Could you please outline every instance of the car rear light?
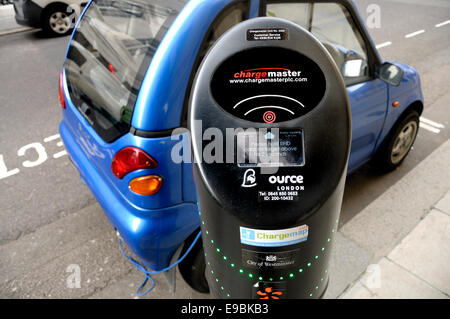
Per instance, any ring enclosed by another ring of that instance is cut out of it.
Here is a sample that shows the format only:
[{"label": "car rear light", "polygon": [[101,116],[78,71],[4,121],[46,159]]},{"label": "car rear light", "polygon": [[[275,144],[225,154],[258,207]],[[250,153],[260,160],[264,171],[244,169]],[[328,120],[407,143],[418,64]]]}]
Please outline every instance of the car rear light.
[{"label": "car rear light", "polygon": [[135,193],[142,195],[152,195],[158,192],[162,185],[162,181],[163,181],[162,177],[161,177],[157,175],[150,175],[148,176],[138,177],[132,180],[131,181],[129,185],[130,190],[134,192]]},{"label": "car rear light", "polygon": [[63,109],[66,109],[66,105],[64,96],[63,81],[63,72],[61,71],[59,75],[59,100]]},{"label": "car rear light", "polygon": [[117,178],[121,179],[127,174],[131,172],[139,169],[154,168],[158,165],[156,161],[144,151],[138,148],[134,147],[125,147],[116,153],[112,161],[111,168],[112,172]]}]

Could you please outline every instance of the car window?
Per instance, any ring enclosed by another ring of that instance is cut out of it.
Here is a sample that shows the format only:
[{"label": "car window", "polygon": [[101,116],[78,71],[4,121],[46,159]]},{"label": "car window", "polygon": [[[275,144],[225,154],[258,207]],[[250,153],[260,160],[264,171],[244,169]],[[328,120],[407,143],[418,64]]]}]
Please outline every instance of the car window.
[{"label": "car window", "polygon": [[64,66],[71,100],[97,132],[105,141],[111,142],[129,130],[133,108],[146,70],[160,42],[175,18],[184,6],[187,0],[155,0],[151,1],[139,0],[94,0],[89,7],[82,19],[71,41]]},{"label": "car window", "polygon": [[206,40],[201,49],[199,55],[201,61],[207,52],[218,39],[222,34],[235,25],[248,19],[248,13],[249,7],[247,2],[239,2],[241,3],[236,3],[221,12],[212,25],[207,36],[206,35]]},{"label": "car window", "polygon": [[249,1],[242,1],[240,2],[234,2],[218,15],[212,24],[205,37],[205,39],[200,48],[197,56],[197,60],[193,68],[191,75],[189,86],[185,99],[181,122],[181,126],[186,127],[187,125],[187,116],[188,106],[190,87],[192,86],[193,80],[202,61],[208,51],[214,44],[222,34],[237,24],[248,19],[249,15]]},{"label": "car window", "polygon": [[301,26],[309,31],[323,43],[332,56],[345,80],[364,78],[368,76],[368,63],[367,52],[361,35],[359,31],[355,26],[349,12],[342,5],[335,3],[278,3],[268,3],[266,7],[265,15],[287,19]]}]

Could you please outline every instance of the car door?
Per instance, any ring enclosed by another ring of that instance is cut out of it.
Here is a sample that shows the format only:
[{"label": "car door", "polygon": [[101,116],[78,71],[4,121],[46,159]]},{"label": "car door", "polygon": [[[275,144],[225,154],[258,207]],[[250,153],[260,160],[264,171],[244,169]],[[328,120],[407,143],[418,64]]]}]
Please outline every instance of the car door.
[{"label": "car door", "polygon": [[349,163],[349,171],[352,171],[367,161],[373,154],[377,140],[383,127],[387,109],[387,84],[375,77],[373,63],[362,34],[349,10],[338,2],[322,2],[312,3],[299,0],[295,1],[266,0],[261,3],[261,15],[283,18],[291,21],[305,28],[319,39],[330,53],[344,78],[351,106],[352,118],[352,142]]}]

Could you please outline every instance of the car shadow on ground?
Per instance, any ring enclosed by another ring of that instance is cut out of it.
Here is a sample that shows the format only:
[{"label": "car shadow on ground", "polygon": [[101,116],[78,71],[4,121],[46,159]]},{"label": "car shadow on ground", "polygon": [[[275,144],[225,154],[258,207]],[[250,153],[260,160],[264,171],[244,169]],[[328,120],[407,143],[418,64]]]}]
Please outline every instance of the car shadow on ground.
[{"label": "car shadow on ground", "polygon": [[57,38],[68,37],[68,40],[72,32],[71,30],[69,33],[63,35],[53,34],[49,34],[45,32],[41,29],[34,29],[34,30],[30,32],[30,36],[35,39],[50,39]]}]

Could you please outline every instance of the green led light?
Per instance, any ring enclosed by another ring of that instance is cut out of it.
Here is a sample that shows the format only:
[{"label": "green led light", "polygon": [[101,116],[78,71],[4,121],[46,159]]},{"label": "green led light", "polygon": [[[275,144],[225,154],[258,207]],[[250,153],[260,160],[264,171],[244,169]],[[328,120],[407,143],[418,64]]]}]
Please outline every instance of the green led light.
[{"label": "green led light", "polygon": [[315,258],[316,260],[320,257],[316,255]]},{"label": "green led light", "polygon": [[334,227],[332,230],[332,233],[336,232],[335,231]]},{"label": "green led light", "polygon": [[214,274],[214,272],[215,271],[211,270],[211,274]]},{"label": "green led light", "polygon": [[327,242],[330,242],[332,240],[329,238],[328,237]]},{"label": "green led light", "polygon": [[222,285],[221,288],[220,286],[221,290],[224,290],[224,287]]},{"label": "green led light", "polygon": [[224,258],[222,259],[227,260],[227,257],[225,256],[222,257]]},{"label": "green led light", "polygon": [[206,230],[206,234],[209,234],[208,230]]},{"label": "green led light", "polygon": [[248,276],[249,278],[253,278],[253,274],[251,273],[249,273]]},{"label": "green led light", "polygon": [[230,297],[230,294],[228,292],[226,296],[229,297]]},{"label": "green led light", "polygon": [[327,271],[329,270],[325,270],[325,273],[329,272]]},{"label": "green led light", "polygon": [[217,281],[215,282],[219,282],[218,278],[214,279]]},{"label": "green led light", "polygon": [[320,281],[323,282],[324,278],[321,278]]},{"label": "green led light", "polygon": [[325,247],[323,247],[322,246],[321,251],[325,251]]},{"label": "green led light", "polygon": [[294,276],[293,272],[292,274],[291,272],[289,275],[290,278],[293,278]]},{"label": "green led light", "polygon": [[242,275],[244,273],[243,269],[239,269],[239,271]]},{"label": "green led light", "polygon": [[216,250],[219,254],[220,250],[218,247]]},{"label": "green led light", "polygon": [[280,280],[284,280],[284,276],[283,278],[281,275]]},{"label": "green led light", "polygon": [[269,278],[269,281],[273,281],[273,278]]},{"label": "green led light", "polygon": [[319,287],[317,286],[315,288],[317,291]]},{"label": "green led light", "polygon": [[234,265],[236,264],[232,263],[229,265],[233,268],[236,266]]},{"label": "green led light", "polygon": [[303,271],[303,269],[300,268],[299,271],[301,274]]},{"label": "green led light", "polygon": [[202,225],[206,224],[204,223],[206,222],[202,221]]},{"label": "green led light", "polygon": [[[210,262],[208,260],[208,265],[210,265]],[[206,254],[205,255],[206,257]]]},{"label": "green led light", "polygon": [[211,239],[210,241],[213,245],[214,244],[214,240]]},{"label": "green led light", "polygon": [[311,263],[307,263],[307,266],[310,267],[311,265]]},{"label": "green led light", "polygon": [[311,297],[314,295],[311,293],[308,295]]},{"label": "green led light", "polygon": [[258,280],[262,281],[263,279],[264,278],[260,276],[259,278],[258,276]]}]

